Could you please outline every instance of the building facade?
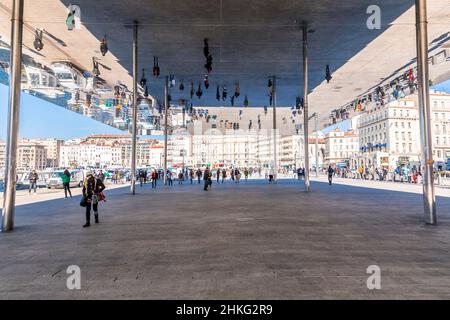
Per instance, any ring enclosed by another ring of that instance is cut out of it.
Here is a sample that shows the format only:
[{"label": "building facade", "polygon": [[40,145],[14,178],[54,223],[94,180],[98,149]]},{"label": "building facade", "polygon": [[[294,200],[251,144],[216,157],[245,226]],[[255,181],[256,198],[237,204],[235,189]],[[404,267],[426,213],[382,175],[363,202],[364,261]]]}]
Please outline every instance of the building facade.
[{"label": "building facade", "polygon": [[357,132],[352,130],[348,131],[344,131],[338,128],[337,128],[325,134],[325,164],[330,165],[330,164],[335,165],[342,167],[352,167],[351,160],[357,155],[359,151],[359,141]]},{"label": "building facade", "polygon": [[[385,105],[374,104],[363,113],[358,121],[359,143],[359,152],[352,160],[354,167],[385,168],[392,170],[401,165],[419,165],[421,156],[420,122],[417,95],[391,102]],[[430,95],[433,148],[433,157],[436,167],[445,165],[450,157],[450,95],[432,91]]]}]

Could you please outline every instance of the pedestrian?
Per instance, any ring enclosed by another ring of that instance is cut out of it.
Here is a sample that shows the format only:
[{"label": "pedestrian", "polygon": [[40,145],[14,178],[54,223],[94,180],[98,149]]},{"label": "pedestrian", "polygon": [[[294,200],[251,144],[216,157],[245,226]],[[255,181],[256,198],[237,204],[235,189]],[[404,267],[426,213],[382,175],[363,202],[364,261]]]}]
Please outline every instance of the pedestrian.
[{"label": "pedestrian", "polygon": [[65,196],[66,200],[68,197],[68,193],[70,196],[71,199],[72,197],[72,196],[70,188],[71,175],[69,171],[69,170],[66,169],[62,175],[61,178],[62,179]]},{"label": "pedestrian", "polygon": [[102,183],[104,182],[105,176],[102,170],[100,170],[98,175],[98,179],[100,179]]},{"label": "pedestrian", "polygon": [[98,224],[99,222],[98,202],[105,199],[103,193],[105,186],[100,178],[95,178],[93,174],[89,173],[84,181],[82,190],[84,203],[86,206],[86,223],[82,226],[85,228],[90,226],[91,208],[93,209],[95,218],[95,223]]},{"label": "pedestrian", "polygon": [[221,172],[220,168],[218,168],[216,174],[216,179],[217,183],[219,183],[221,174]]},{"label": "pedestrian", "polygon": [[190,168],[189,173],[190,184],[193,184],[194,175],[194,171],[195,170],[191,169]]},{"label": "pedestrian", "polygon": [[240,183],[241,174],[238,168],[235,169],[235,173],[236,183],[240,184],[238,183]]},{"label": "pedestrian", "polygon": [[178,175],[178,184],[183,184],[184,176],[183,171],[180,171]]},{"label": "pedestrian", "polygon": [[207,191],[209,187],[210,189],[212,186],[212,174],[209,168],[207,167],[204,172],[203,176],[204,182],[204,190]]},{"label": "pedestrian", "polygon": [[269,179],[269,183],[274,182],[274,170],[272,169],[271,168],[268,174]]},{"label": "pedestrian", "polygon": [[152,186],[153,189],[156,189],[158,177],[158,174],[155,168],[151,174]]},{"label": "pedestrian", "polygon": [[36,194],[37,188],[37,180],[39,179],[38,175],[34,169],[30,174],[28,180],[29,178],[29,194],[31,194],[31,190],[33,189],[34,190],[34,194]]},{"label": "pedestrian", "polygon": [[140,187],[143,187],[143,185],[145,182],[145,171],[143,170],[139,170],[139,175]]},{"label": "pedestrian", "polygon": [[202,183],[201,182],[202,172],[200,168],[199,168],[196,173],[198,181],[198,184]]},{"label": "pedestrian", "polygon": [[222,170],[222,182],[223,184],[227,176],[227,172],[225,168]]},{"label": "pedestrian", "polygon": [[334,172],[335,172],[331,165],[330,165],[327,171],[328,175],[328,179],[330,187],[332,184],[332,180]]},{"label": "pedestrian", "polygon": [[168,169],[166,173],[167,181],[168,185],[171,186],[173,185],[172,174],[173,173],[169,170]]},{"label": "pedestrian", "polygon": [[244,175],[246,183],[247,182],[249,174],[249,171],[246,167],[244,170]]},{"label": "pedestrian", "polygon": [[115,170],[113,176],[113,180],[114,184],[117,184],[118,182],[119,174],[118,170]]}]

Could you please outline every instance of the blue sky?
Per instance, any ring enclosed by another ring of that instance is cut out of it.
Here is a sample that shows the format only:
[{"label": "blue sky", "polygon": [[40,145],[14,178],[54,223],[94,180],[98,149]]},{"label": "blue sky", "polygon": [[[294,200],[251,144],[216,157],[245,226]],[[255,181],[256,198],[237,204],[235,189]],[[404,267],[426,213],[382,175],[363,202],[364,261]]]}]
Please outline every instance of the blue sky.
[{"label": "blue sky", "polygon": [[[67,140],[73,138],[82,137],[90,134],[127,133],[91,119],[25,93],[22,93],[21,100],[20,129],[20,137],[25,138],[55,138]],[[6,123],[8,104],[8,87],[0,83],[0,140],[5,140],[7,128],[7,121]],[[450,93],[450,80],[435,86],[434,89]],[[323,131],[328,131],[337,126],[344,130],[348,127],[348,123],[344,122],[327,129]]]}]

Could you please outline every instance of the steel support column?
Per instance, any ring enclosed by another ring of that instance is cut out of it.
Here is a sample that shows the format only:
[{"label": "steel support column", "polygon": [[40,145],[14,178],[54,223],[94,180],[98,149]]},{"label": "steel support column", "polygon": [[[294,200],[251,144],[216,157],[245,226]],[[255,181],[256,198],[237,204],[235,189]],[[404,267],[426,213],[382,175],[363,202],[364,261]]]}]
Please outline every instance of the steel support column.
[{"label": "steel support column", "polygon": [[134,21],[133,30],[133,43],[132,47],[133,71],[133,112],[132,135],[132,145],[131,168],[131,192],[134,196],[135,193],[136,175],[136,166],[137,144],[137,94],[137,81],[138,73],[137,75],[138,59],[137,55],[138,53],[138,25],[137,21]]},{"label": "steel support column", "polygon": [[16,185],[18,132],[19,128],[20,102],[21,84],[22,49],[23,27],[23,18],[24,0],[14,0],[11,22],[11,40],[10,63],[10,79],[8,111],[7,137],[6,146],[5,170],[4,189],[4,197],[2,215],[2,223],[1,225],[2,231],[12,231],[14,228],[15,205]]},{"label": "steel support column", "polygon": [[304,108],[303,110],[304,114],[304,153],[305,157],[304,161],[305,165],[305,191],[308,192],[310,191],[309,165],[309,128],[308,121],[309,117],[308,116],[308,58],[307,54],[308,38],[308,29],[305,25],[303,28],[303,82],[304,88],[303,86]]},{"label": "steel support column", "polygon": [[417,55],[418,77],[418,95],[420,118],[421,146],[422,146],[421,159],[423,169],[423,192],[425,215],[426,224],[437,224],[436,211],[436,203],[433,176],[433,150],[431,122],[431,109],[429,95],[429,81],[428,58],[427,10],[426,5],[426,0],[416,0],[415,4],[416,10],[416,37]]},{"label": "steel support column", "polygon": [[319,114],[315,113],[315,130],[316,134],[315,145],[315,153],[316,171],[316,177],[320,176],[319,175],[319,159],[318,146],[319,142],[318,127],[318,115]]},{"label": "steel support column", "polygon": [[273,153],[274,159],[274,177],[275,183],[277,180],[278,167],[277,152],[277,131],[276,110],[276,92],[277,88],[276,83],[276,76],[273,76],[273,95],[272,99],[273,115],[273,139],[274,143],[273,147],[274,155]]},{"label": "steel support column", "polygon": [[168,89],[169,91],[168,84],[169,78],[167,75],[165,79],[164,92],[164,185],[168,184],[167,183],[167,166],[168,160],[167,162],[168,138],[168,118],[169,100],[168,98],[169,94]]}]

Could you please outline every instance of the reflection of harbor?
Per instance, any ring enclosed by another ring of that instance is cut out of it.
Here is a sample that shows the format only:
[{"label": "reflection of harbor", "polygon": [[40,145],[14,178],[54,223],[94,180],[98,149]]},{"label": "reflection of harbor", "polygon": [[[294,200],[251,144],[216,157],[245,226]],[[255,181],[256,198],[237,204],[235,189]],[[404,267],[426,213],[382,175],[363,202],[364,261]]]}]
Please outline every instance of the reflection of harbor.
[{"label": "reflection of harbor", "polygon": [[[25,92],[55,104],[98,121],[125,131],[131,131],[130,125],[132,114],[132,94],[128,87],[119,80],[110,85],[98,75],[68,61],[55,61],[48,65],[37,62],[32,56],[32,51],[29,56],[26,52],[23,56],[22,79],[22,87]],[[151,135],[154,130],[160,130],[161,109],[156,107],[156,102],[150,95],[146,94],[146,99],[139,99],[138,124],[138,134]],[[0,41],[0,82],[8,86],[9,60],[9,44]],[[104,69],[109,67],[99,62],[99,58],[93,57],[93,62],[99,63]],[[143,93],[144,89],[139,86],[139,93]]]}]

